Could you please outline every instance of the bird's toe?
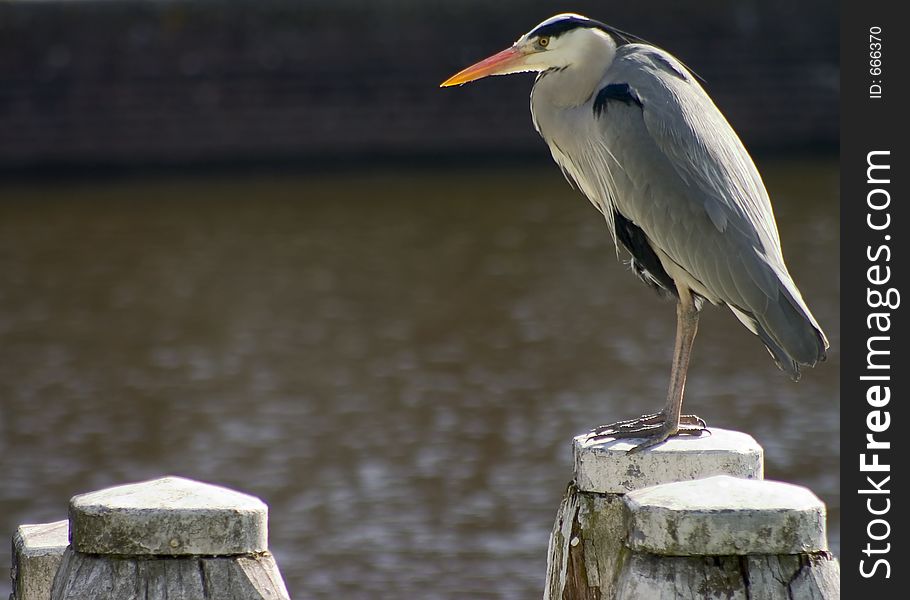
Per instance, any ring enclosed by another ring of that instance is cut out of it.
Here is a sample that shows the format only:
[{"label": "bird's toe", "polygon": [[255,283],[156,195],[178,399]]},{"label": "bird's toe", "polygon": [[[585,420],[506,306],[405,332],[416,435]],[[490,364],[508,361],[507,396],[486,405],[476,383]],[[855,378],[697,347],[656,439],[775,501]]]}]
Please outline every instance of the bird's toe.
[{"label": "bird's toe", "polygon": [[588,440],[597,442],[612,439],[632,439],[636,438],[646,440],[631,449],[630,454],[655,446],[676,435],[699,436],[704,432],[710,433],[705,421],[696,415],[682,415],[677,423],[672,423],[667,421],[663,412],[653,414],[597,427],[588,434]]}]

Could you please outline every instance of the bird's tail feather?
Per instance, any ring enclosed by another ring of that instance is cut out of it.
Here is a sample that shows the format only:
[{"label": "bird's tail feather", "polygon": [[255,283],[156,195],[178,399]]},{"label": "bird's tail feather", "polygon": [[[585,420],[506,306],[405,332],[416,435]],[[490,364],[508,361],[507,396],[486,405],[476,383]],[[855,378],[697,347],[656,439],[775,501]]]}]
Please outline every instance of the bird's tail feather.
[{"label": "bird's tail feather", "polygon": [[756,332],[767,348],[780,368],[789,374],[792,379],[798,380],[800,375],[800,366],[814,366],[819,362],[825,360],[828,340],[802,299],[794,285],[782,282],[776,303],[772,301],[762,315],[752,315],[756,323]]}]

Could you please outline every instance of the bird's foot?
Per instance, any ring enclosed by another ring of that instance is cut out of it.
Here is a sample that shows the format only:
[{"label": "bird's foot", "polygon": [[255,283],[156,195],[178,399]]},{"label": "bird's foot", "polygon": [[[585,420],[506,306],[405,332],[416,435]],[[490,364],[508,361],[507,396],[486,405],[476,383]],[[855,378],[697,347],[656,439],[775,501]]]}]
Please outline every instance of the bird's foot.
[{"label": "bird's foot", "polygon": [[590,432],[588,439],[598,441],[609,439],[636,438],[642,438],[646,440],[629,450],[631,454],[659,444],[675,435],[700,435],[706,431],[710,433],[705,421],[696,415],[681,415],[678,425],[667,421],[663,412],[659,412],[633,419],[618,422],[598,427]]},{"label": "bird's foot", "polygon": [[[595,437],[634,437],[634,434],[646,432],[649,427],[664,424],[666,420],[663,412],[659,412],[632,419],[620,421],[611,424],[600,426],[591,431],[591,435]],[[707,429],[706,422],[696,415],[681,415],[679,422],[680,431],[693,429],[697,432]]]}]

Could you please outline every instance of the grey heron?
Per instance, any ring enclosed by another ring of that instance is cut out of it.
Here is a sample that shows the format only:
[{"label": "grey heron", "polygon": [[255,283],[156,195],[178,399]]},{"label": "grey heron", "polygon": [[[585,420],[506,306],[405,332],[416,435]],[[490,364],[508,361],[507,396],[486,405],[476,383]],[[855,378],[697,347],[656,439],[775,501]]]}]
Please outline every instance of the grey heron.
[{"label": "grey heron", "polygon": [[707,426],[698,416],[681,414],[686,375],[703,302],[728,307],[743,325],[760,338],[778,366],[797,381],[801,366],[812,366],[825,359],[828,342],[787,270],[768,194],[755,165],[734,130],[687,67],[673,55],[633,35],[581,15],[566,13],[544,20],[508,48],[457,73],[442,84],[442,88],[462,84],[492,75],[537,72],[531,95],[532,121],[569,183],[581,191],[604,216],[618,251],[621,246],[631,255],[631,268],[644,282],[677,301],[676,339],[666,405],[660,412],[595,428],[591,434],[597,438],[645,438],[633,451],[651,447],[676,434],[700,434]]}]

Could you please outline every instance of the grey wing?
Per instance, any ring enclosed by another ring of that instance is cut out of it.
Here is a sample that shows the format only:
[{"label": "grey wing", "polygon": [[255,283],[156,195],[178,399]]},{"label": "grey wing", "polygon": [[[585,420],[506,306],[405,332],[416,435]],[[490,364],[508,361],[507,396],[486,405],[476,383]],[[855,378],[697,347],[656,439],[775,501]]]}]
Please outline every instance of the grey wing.
[{"label": "grey wing", "polygon": [[752,161],[739,138],[698,83],[679,62],[665,52],[647,45],[624,46],[606,75],[605,85],[625,84],[637,102],[602,102],[600,111],[592,110],[616,174],[613,200],[615,208],[644,231],[669,273],[688,278],[693,289],[714,303],[725,304],[763,341],[781,367],[797,378],[800,364],[813,365],[824,358],[828,342],[803,300],[784,263],[776,225],[767,192]]}]

